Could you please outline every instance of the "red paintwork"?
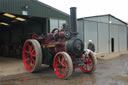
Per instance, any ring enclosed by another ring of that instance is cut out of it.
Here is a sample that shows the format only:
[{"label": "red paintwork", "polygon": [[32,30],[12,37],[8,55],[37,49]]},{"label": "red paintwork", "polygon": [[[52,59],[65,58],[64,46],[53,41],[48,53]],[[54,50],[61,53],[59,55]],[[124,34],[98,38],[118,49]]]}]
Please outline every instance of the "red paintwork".
[{"label": "red paintwork", "polygon": [[60,38],[64,38],[64,31],[62,31],[60,32],[59,33]]},{"label": "red paintwork", "polygon": [[[65,51],[66,53],[66,46],[65,48],[67,40],[63,40],[64,38],[64,31],[60,31],[60,30],[56,28],[51,32],[53,33],[49,33],[47,36],[47,38],[46,36],[44,40],[42,40],[42,45],[47,47],[47,46],[51,45],[55,45],[55,47],[53,47],[49,48],[49,52],[53,54],[55,54],[61,51]],[[57,39],[51,39],[56,37],[54,36],[58,33],[55,33],[56,30],[60,32],[58,32],[59,39],[55,40]],[[60,39],[62,40],[59,40]]]},{"label": "red paintwork", "polygon": [[31,41],[27,41],[24,46],[23,53],[23,59],[25,67],[28,71],[32,71],[32,69],[33,69],[35,65],[36,60],[35,56],[36,58],[36,53],[33,45]]},{"label": "red paintwork", "polygon": [[[80,69],[84,72],[90,72],[94,69],[94,65],[93,67],[94,63],[93,59],[91,55],[87,55],[90,57],[85,57],[86,64],[85,64],[81,66],[80,65]],[[84,54],[81,56],[81,60],[83,60],[83,58]]]},{"label": "red paintwork", "polygon": [[[66,44],[68,41],[68,39],[65,39],[64,32],[65,34],[65,30],[61,30],[61,32],[59,29],[55,28],[52,32],[53,33],[46,34],[48,35],[44,37],[46,38],[43,38],[41,42],[41,46],[44,48],[48,48],[48,52],[54,55],[55,55],[59,52],[63,52],[61,51],[67,52],[66,49]],[[75,64],[73,63],[73,69],[78,68],[79,68],[84,72],[90,72],[92,71],[94,67],[93,65],[94,63],[91,56],[90,57],[86,57],[88,56],[84,54],[87,54],[84,52],[81,57],[82,58],[78,58],[75,56],[70,56],[72,60],[72,62],[76,62]],[[55,57],[53,65],[54,67],[54,69],[56,73],[59,78],[63,78],[64,79],[68,74],[68,64],[65,60],[65,56],[60,54],[59,54]],[[30,71],[34,68],[35,62],[36,53],[34,52],[35,53],[30,52],[34,50],[32,50],[33,46],[34,45],[29,45],[33,43],[31,42],[27,42],[25,45],[23,52],[23,56],[24,64],[27,70]],[[33,39],[37,39],[38,41],[39,36],[35,34],[32,37]],[[81,64],[81,65],[77,63],[77,61],[85,62],[83,63],[85,64]],[[30,56],[30,58],[26,55],[26,51]],[[86,56],[84,61],[83,56],[84,55]],[[62,61],[61,62],[60,57],[62,57]],[[27,50],[27,46],[29,50],[28,52]],[[88,66],[91,69],[87,69]],[[58,66],[61,65],[61,68]],[[34,58],[34,62],[33,60]],[[32,63],[32,67],[31,65]]]},{"label": "red paintwork", "polygon": [[39,35],[37,34],[33,34],[32,37],[32,39],[38,39],[39,37]]},{"label": "red paintwork", "polygon": [[[64,79],[67,75],[69,70],[68,68],[68,64],[65,58],[67,58],[63,55],[60,54],[56,55],[56,56],[53,64],[54,68],[55,71],[57,76],[60,78]],[[60,58],[61,56],[61,60]],[[59,67],[59,65],[60,65],[60,66]]]}]

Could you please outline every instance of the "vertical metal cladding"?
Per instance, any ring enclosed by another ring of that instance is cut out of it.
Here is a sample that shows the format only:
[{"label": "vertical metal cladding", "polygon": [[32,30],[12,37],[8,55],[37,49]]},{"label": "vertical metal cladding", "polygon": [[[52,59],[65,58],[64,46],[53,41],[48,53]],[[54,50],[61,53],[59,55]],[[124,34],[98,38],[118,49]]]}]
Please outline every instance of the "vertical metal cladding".
[{"label": "vertical metal cladding", "polygon": [[71,29],[73,32],[77,32],[77,26],[76,21],[77,23],[76,18],[76,7],[71,7],[70,10],[70,15],[71,25]]},{"label": "vertical metal cladding", "polygon": [[6,12],[14,14],[19,14],[21,15],[23,10],[24,10],[25,5],[28,5],[28,10],[27,8],[28,12],[28,15],[33,16],[43,17],[52,18],[63,19],[67,21],[68,23],[69,21],[69,15],[58,10],[52,7],[40,2],[37,0],[0,0],[0,12]]},{"label": "vertical metal cladding", "polygon": [[[127,30],[126,23],[125,23],[121,20],[109,14],[110,15],[104,15],[88,17],[83,18],[79,19],[78,20],[78,28],[79,28],[78,32],[81,34],[77,37],[81,38],[82,37],[84,38],[84,42],[86,47],[84,48],[87,48],[88,40],[92,40],[95,45],[96,51],[97,52],[104,53],[115,52],[126,51],[127,49]],[[79,32],[83,32],[80,30],[84,30],[83,33],[81,33]],[[81,25],[83,24],[84,26]],[[84,21],[84,25],[83,23]],[[113,50],[115,51],[112,51]]]}]

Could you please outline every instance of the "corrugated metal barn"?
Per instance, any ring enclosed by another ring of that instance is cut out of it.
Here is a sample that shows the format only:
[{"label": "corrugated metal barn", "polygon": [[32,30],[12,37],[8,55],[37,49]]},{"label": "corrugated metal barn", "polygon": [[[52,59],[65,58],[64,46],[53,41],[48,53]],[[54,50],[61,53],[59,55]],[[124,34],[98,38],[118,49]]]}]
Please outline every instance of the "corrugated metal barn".
[{"label": "corrugated metal barn", "polygon": [[52,29],[57,28],[61,28],[64,23],[69,23],[69,15],[63,12],[45,4],[40,2],[37,0],[0,0],[0,56],[17,56],[20,54],[18,53],[19,51],[21,55],[22,53],[22,48],[24,43],[26,39],[31,38],[31,35],[34,33],[41,34],[41,33],[45,34],[51,31]]},{"label": "corrugated metal barn", "polygon": [[96,52],[101,53],[106,53],[115,52],[126,51],[127,49],[127,24],[121,20],[109,14],[107,15],[95,16],[91,17],[87,17],[78,19],[78,29],[77,29],[79,33],[78,37],[83,40],[85,44],[85,48],[87,48],[88,40],[92,40],[95,45],[96,51]]}]

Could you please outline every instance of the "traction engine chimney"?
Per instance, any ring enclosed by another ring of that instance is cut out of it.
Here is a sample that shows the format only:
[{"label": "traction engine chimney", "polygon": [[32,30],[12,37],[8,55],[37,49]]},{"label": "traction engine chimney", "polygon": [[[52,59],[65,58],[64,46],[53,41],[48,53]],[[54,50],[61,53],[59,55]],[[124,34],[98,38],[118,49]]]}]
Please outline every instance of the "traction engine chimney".
[{"label": "traction engine chimney", "polygon": [[71,28],[72,32],[77,32],[77,27],[76,14],[76,7],[71,7],[70,10],[70,16],[71,24]]}]

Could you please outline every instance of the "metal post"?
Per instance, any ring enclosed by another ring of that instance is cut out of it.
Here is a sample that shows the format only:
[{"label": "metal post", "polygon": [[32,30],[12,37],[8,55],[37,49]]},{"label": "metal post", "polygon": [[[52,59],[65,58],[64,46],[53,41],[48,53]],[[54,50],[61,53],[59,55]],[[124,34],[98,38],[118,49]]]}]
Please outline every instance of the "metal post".
[{"label": "metal post", "polygon": [[46,33],[48,33],[49,28],[48,24],[49,26],[48,22],[48,18],[46,18]]},{"label": "metal post", "polygon": [[97,52],[99,52],[99,25],[98,27],[99,23],[98,21],[97,24]]},{"label": "metal post", "polygon": [[111,42],[110,31],[110,14],[108,17],[108,36],[109,40],[108,41],[108,45],[109,53],[111,53],[111,48],[110,50],[111,46]]},{"label": "metal post", "polygon": [[128,24],[126,25],[127,31],[127,39],[126,37],[127,41],[127,52],[128,50]]}]

